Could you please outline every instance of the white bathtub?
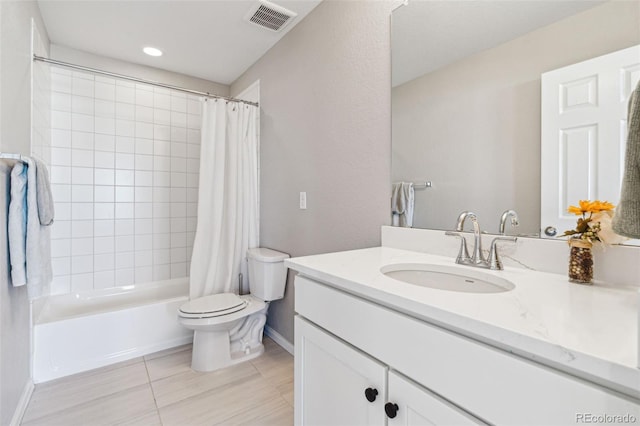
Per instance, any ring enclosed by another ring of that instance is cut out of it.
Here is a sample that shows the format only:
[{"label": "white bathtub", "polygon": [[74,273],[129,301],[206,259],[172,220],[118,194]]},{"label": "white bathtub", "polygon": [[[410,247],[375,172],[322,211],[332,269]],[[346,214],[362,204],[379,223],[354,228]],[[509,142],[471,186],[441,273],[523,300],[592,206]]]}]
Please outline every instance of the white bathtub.
[{"label": "white bathtub", "polygon": [[182,327],[177,321],[177,311],[180,305],[188,300],[188,278],[180,278],[166,281],[43,298],[34,302],[34,330],[33,377],[35,384],[111,364],[187,343],[192,342],[192,332]]}]

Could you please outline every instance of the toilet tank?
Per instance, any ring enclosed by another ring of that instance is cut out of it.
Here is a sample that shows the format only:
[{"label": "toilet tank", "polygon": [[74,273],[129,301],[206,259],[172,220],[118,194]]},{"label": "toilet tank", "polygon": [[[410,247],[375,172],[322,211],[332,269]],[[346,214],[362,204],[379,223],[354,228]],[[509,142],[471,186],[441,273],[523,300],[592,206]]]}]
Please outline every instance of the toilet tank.
[{"label": "toilet tank", "polygon": [[250,291],[252,295],[264,301],[283,299],[286,282],[286,269],[284,265],[284,259],[289,258],[288,254],[283,253],[266,248],[252,248],[247,251],[248,268]]}]

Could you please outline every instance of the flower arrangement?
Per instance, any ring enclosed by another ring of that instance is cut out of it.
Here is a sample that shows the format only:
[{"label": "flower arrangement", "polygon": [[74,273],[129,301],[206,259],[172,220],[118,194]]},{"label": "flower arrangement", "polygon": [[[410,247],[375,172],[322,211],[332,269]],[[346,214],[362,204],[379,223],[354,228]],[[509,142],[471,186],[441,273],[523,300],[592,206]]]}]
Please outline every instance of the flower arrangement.
[{"label": "flower arrangement", "polygon": [[601,242],[607,244],[617,244],[625,240],[624,238],[614,233],[612,229],[611,223],[614,213],[614,205],[606,201],[603,202],[598,200],[593,201],[585,200],[579,200],[579,206],[569,206],[568,212],[579,216],[576,228],[564,232],[563,236],[572,236],[572,238],[584,240],[590,243],[597,242]]}]

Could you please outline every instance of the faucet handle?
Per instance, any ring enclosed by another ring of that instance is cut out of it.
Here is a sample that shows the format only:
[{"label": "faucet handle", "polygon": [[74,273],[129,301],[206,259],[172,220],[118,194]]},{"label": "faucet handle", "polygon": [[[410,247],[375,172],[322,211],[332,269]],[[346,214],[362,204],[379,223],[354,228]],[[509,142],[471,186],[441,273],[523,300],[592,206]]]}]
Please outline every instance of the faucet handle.
[{"label": "faucet handle", "polygon": [[461,238],[461,243],[458,255],[457,254],[456,263],[459,264],[464,264],[468,263],[472,260],[469,255],[467,247],[466,240],[462,232],[452,231],[446,231],[445,234],[447,236],[453,236]]},{"label": "faucet handle", "polygon": [[493,239],[491,244],[489,257],[487,261],[488,263],[489,269],[496,270],[503,270],[503,266],[499,256],[497,248],[497,244],[503,242],[507,242],[516,243],[518,238],[509,236],[501,236]]}]

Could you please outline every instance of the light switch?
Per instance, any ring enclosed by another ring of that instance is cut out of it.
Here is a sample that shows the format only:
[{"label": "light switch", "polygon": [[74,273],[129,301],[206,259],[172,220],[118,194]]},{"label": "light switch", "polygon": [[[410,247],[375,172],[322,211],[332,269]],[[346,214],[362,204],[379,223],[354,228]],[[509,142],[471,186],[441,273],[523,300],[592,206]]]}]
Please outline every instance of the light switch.
[{"label": "light switch", "polygon": [[306,209],[307,207],[307,199],[306,192],[300,192],[299,197],[299,208],[302,209]]}]

